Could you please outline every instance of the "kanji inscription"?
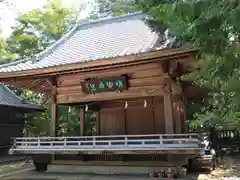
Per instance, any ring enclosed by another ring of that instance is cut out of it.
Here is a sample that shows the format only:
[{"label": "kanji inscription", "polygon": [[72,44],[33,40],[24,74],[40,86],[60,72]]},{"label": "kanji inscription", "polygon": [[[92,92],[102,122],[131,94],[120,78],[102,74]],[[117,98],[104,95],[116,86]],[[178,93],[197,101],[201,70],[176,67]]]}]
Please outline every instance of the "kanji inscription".
[{"label": "kanji inscription", "polygon": [[120,90],[127,89],[128,87],[128,81],[127,76],[118,76],[120,77],[115,77],[99,78],[95,78],[84,81],[86,82],[81,83],[83,92],[88,93],[96,93],[107,92]]}]

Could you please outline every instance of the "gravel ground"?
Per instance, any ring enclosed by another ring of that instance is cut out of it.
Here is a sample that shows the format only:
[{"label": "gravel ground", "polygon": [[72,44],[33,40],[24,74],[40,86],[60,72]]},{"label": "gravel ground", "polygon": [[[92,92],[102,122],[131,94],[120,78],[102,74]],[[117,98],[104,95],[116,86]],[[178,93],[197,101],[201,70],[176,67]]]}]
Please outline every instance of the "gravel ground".
[{"label": "gravel ground", "polygon": [[27,164],[23,161],[24,162],[18,162],[8,163],[10,162],[3,164],[1,164],[0,167],[0,178],[1,180],[3,176],[7,174],[10,174],[15,172],[20,171],[31,169],[33,168],[31,164]]},{"label": "gravel ground", "polygon": [[[2,180],[117,180],[145,180],[149,179],[147,175],[142,174],[136,175],[124,175],[104,174],[93,174],[87,173],[89,174],[83,173],[78,173],[80,172],[76,170],[76,167],[72,167],[71,173],[69,170],[66,170],[70,167],[64,168],[64,166],[55,166],[51,168],[49,168],[48,172],[44,173],[39,173],[35,172],[32,170],[27,171],[14,174],[10,176],[8,176],[4,178],[0,178]],[[188,175],[188,180],[197,180],[197,174],[191,174],[193,175]]]},{"label": "gravel ground", "polygon": [[240,180],[240,156],[235,156],[233,157],[224,157],[221,161],[221,165],[214,171],[209,174],[200,174],[198,178],[198,180]]},{"label": "gravel ground", "polygon": [[[83,173],[78,170],[82,167],[77,168],[73,166],[72,168],[68,166],[51,166],[48,171],[49,172],[43,173],[38,173],[31,170],[23,172],[20,172],[4,178],[0,178],[2,180],[117,180],[115,179],[124,180],[143,180],[150,179],[145,175],[134,175],[130,176],[130,175],[99,174],[92,174],[94,173],[89,174]],[[227,157],[222,160],[222,165],[220,166],[214,171],[208,174],[204,173],[205,172],[200,173],[188,174],[184,180],[240,180],[240,156],[238,157]],[[30,165],[20,164],[24,168],[30,168]],[[71,171],[67,170],[71,168]]]}]

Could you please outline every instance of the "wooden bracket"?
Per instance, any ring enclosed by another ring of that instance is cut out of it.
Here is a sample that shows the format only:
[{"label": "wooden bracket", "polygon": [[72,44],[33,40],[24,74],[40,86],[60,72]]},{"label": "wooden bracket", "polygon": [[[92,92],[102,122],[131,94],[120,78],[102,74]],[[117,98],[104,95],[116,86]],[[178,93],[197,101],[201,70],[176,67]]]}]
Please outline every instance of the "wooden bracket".
[{"label": "wooden bracket", "polygon": [[51,76],[48,78],[46,78],[46,83],[51,87],[58,85],[57,84],[56,80],[56,76]]},{"label": "wooden bracket", "polygon": [[168,73],[169,71],[169,61],[167,60],[163,60],[161,64],[162,65],[162,69],[164,73]]},{"label": "wooden bracket", "polygon": [[170,84],[165,84],[163,87],[163,91],[168,94],[172,94],[172,88]]},{"label": "wooden bracket", "polygon": [[56,78],[55,76],[51,76],[51,77],[46,79],[46,82],[49,86],[50,92],[47,92],[48,96],[48,100],[50,97],[53,104],[54,103],[56,102],[57,89],[57,85]]}]

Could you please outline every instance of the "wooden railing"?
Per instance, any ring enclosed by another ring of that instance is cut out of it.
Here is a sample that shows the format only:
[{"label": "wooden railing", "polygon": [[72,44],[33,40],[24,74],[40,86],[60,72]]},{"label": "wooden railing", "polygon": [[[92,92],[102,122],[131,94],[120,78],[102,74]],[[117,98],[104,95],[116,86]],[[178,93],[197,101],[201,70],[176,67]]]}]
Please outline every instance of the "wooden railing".
[{"label": "wooden railing", "polygon": [[221,149],[225,148],[240,149],[240,131],[234,130],[215,130],[210,133],[211,141],[214,149],[220,150]]},{"label": "wooden railing", "polygon": [[121,151],[129,152],[135,151],[135,153],[138,151],[168,150],[181,149],[200,149],[201,147],[200,142],[198,138],[198,134],[163,134],[165,135],[157,134],[153,134],[151,135],[129,135],[107,136],[91,136],[69,137],[33,137],[15,138],[13,147],[11,149],[12,153],[72,153],[76,152],[91,153],[95,153],[97,154],[104,151],[110,151],[116,153],[118,150],[118,154]]}]

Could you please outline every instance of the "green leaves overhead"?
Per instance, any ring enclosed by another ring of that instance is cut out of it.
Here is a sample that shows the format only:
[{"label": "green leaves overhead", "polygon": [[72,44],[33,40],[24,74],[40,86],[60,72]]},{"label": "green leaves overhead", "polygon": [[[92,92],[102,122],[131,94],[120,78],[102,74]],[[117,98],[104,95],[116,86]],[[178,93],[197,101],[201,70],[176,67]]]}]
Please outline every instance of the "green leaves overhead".
[{"label": "green leaves overhead", "polygon": [[239,43],[240,37],[240,27],[239,18],[240,6],[237,1],[216,0],[206,1],[202,0],[198,1],[192,0],[177,0],[170,3],[166,3],[149,0],[143,2],[147,8],[147,12],[152,16],[155,22],[155,26],[163,26],[171,31],[172,35],[182,38],[186,43],[190,43],[194,47],[199,48],[198,64],[200,71],[189,76],[193,78],[194,81],[202,87],[210,89],[212,92],[210,93],[211,97],[208,101],[208,105],[200,111],[197,108],[197,116],[198,122],[209,126],[213,125],[222,126],[230,126],[232,127],[240,122],[239,119],[240,106],[239,102],[240,94],[240,55],[239,57],[240,47]]},{"label": "green leaves overhead", "polygon": [[95,0],[95,7],[90,13],[90,18],[96,19],[102,16],[112,15],[113,16],[119,16],[128,13],[132,13],[138,11],[142,10],[141,9],[136,2],[136,0]]},{"label": "green leaves overhead", "polygon": [[51,1],[42,9],[36,9],[26,14],[21,15],[18,19],[17,25],[13,28],[13,32],[11,37],[7,40],[8,44],[8,51],[18,54],[21,58],[29,57],[33,56],[40,52],[60,38],[64,34],[69,30],[74,23],[75,17],[76,16],[75,11],[62,7],[60,0],[54,0],[56,1]]}]

